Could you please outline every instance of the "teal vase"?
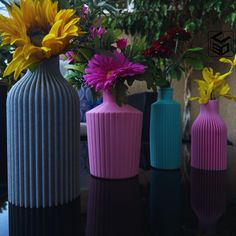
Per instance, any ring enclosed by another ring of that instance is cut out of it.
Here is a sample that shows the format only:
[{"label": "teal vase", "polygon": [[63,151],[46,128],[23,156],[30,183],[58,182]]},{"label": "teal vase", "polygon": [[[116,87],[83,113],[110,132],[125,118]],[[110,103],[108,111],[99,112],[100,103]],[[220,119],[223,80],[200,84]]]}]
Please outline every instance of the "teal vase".
[{"label": "teal vase", "polygon": [[155,168],[162,169],[176,169],[180,168],[181,146],[181,111],[180,104],[173,100],[173,88],[160,88],[157,102],[153,103],[151,108],[150,129],[150,148],[151,166]]}]

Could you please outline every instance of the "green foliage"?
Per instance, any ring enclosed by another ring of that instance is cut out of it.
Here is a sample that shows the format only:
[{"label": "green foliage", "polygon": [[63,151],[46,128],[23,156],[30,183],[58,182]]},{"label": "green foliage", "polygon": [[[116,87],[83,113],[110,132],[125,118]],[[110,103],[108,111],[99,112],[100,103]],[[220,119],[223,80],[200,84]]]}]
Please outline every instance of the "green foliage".
[{"label": "green foliage", "polygon": [[185,51],[182,57],[184,62],[191,67],[196,70],[202,70],[204,66],[204,62],[205,62],[210,59],[203,53],[203,48],[192,48]]},{"label": "green foliage", "polygon": [[131,60],[136,61],[138,62],[143,61],[144,57],[143,59],[142,53],[146,47],[146,36],[142,37],[133,37],[132,42],[132,44],[128,45],[125,50],[125,52],[124,52],[128,59],[133,59]]},{"label": "green foliage", "polygon": [[116,8],[111,4],[109,3],[113,1],[108,1],[100,0],[96,1],[92,0],[57,0],[61,9],[66,9],[70,8],[74,9],[79,13],[80,13],[83,6],[85,4],[89,6],[90,11],[94,13],[94,17],[93,20],[98,16],[105,15],[109,14],[114,15],[118,13],[118,9]]},{"label": "green foliage", "polygon": [[[12,57],[12,50],[11,46],[7,45],[5,46],[1,46],[0,49],[0,83],[4,83],[8,85],[9,89],[14,83],[14,80],[12,75],[7,77],[4,77],[3,79],[3,75],[9,61],[11,61]],[[1,39],[0,42],[1,44]]]},{"label": "green foliage", "polygon": [[148,43],[150,43],[166,31],[166,29],[174,25],[182,27],[189,31],[196,33],[207,31],[207,27],[209,23],[219,20],[228,24],[229,24],[232,28],[236,21],[236,4],[235,0],[209,0],[205,1],[193,0],[143,0],[134,0],[134,9],[132,12],[124,11],[116,18],[111,17],[110,22],[115,21],[117,25],[127,33],[133,35],[137,34],[142,35],[146,35]]},{"label": "green foliage", "polygon": [[128,86],[124,83],[123,79],[117,79],[115,83],[111,90],[111,94],[115,97],[117,104],[120,106],[125,103],[127,103],[127,96]]}]

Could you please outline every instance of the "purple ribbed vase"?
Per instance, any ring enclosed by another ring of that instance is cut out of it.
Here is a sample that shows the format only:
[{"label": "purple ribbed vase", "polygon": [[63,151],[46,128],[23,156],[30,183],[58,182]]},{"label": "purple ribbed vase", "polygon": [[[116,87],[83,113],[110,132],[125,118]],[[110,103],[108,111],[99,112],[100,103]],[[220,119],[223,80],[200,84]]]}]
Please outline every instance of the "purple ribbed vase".
[{"label": "purple ribbed vase", "polygon": [[191,166],[199,169],[208,170],[225,170],[227,167],[227,129],[225,124],[223,120],[219,114],[219,105],[218,100],[210,100],[207,104],[200,105],[200,113],[194,122],[192,126],[191,136]]},{"label": "purple ribbed vase", "polygon": [[142,122],[142,112],[128,105],[118,106],[109,91],[104,91],[103,98],[103,103],[86,113],[89,159],[90,171],[91,175],[102,178],[111,179],[120,179],[129,178],[137,175],[139,170]]}]

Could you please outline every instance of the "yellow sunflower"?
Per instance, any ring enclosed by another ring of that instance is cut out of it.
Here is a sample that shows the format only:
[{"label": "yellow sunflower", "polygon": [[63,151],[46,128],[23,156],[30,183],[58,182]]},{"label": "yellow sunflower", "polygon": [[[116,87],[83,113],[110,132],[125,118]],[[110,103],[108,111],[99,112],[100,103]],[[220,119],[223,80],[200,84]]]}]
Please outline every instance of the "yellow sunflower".
[{"label": "yellow sunflower", "polygon": [[7,9],[9,13],[9,17],[7,17],[0,15],[0,33],[2,37],[2,45],[8,44],[13,45],[16,47],[12,60],[7,67],[3,75],[6,76],[14,72],[14,78],[17,79],[22,71],[31,65],[58,54],[62,53],[69,44],[72,38],[78,36],[83,33],[78,25],[80,18],[75,15],[75,10],[70,9],[58,11],[58,3],[50,0],[20,0],[19,6],[15,4],[13,4]]}]

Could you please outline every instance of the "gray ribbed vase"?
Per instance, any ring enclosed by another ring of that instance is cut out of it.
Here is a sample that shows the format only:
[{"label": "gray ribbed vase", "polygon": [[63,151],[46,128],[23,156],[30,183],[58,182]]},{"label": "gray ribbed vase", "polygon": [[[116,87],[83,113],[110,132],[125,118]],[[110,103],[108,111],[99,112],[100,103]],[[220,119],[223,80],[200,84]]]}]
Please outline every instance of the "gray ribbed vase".
[{"label": "gray ribbed vase", "polygon": [[33,72],[28,71],[12,88],[9,93],[7,99],[7,113],[8,167],[8,198],[9,202],[17,206],[32,207],[41,207],[62,205],[71,201],[79,196],[79,145],[80,135],[79,130],[80,124],[79,113],[80,115],[79,102],[79,98],[76,92],[61,75],[59,71],[59,59],[56,57],[41,62],[37,69]]}]

